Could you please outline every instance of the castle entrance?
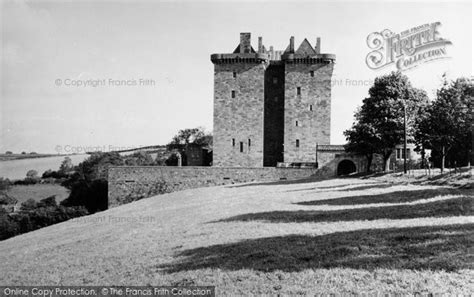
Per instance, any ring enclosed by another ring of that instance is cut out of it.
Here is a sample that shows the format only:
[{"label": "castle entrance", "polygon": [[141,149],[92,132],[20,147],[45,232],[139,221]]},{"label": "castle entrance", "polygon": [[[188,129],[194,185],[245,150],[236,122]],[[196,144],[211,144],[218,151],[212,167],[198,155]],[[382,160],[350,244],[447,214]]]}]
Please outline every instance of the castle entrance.
[{"label": "castle entrance", "polygon": [[337,174],[338,176],[347,175],[356,172],[356,166],[353,161],[345,159],[340,162],[339,163],[337,169]]}]

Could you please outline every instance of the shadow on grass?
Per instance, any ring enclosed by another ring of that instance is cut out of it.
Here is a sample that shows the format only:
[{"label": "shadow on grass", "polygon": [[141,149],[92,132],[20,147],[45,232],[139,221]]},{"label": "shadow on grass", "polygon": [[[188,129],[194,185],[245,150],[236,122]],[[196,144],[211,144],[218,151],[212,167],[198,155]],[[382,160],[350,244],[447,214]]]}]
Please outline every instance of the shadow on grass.
[{"label": "shadow on grass", "polygon": [[412,202],[418,200],[433,198],[437,196],[452,195],[461,195],[470,196],[474,195],[474,190],[464,190],[452,188],[443,188],[439,189],[428,189],[405,191],[398,191],[373,195],[365,195],[344,197],[324,200],[307,201],[294,203],[300,205],[352,205],[363,204],[386,203],[401,203]]},{"label": "shadow on grass", "polygon": [[343,189],[339,189],[338,191],[358,191],[374,189],[383,189],[392,187],[398,184],[375,183],[371,184],[365,184],[360,186]]},{"label": "shadow on grass", "polygon": [[184,251],[177,254],[178,262],[160,267],[169,273],[207,268],[228,270],[251,269],[261,271],[270,271],[281,270],[287,272],[297,272],[305,269],[332,268],[336,267],[373,270],[377,268],[398,269],[424,269],[454,271],[461,269],[474,269],[473,256],[469,254],[469,247],[473,245],[474,224],[445,226],[366,230],[336,233],[320,236],[308,236],[296,235],[246,240],[241,242],[203,247]]},{"label": "shadow on grass", "polygon": [[474,214],[472,204],[473,198],[467,197],[461,197],[445,200],[422,204],[414,205],[389,206],[383,207],[374,207],[328,211],[312,210],[308,211],[304,210],[294,211],[279,211],[252,213],[240,215],[221,220],[219,222],[246,221],[264,221],[276,223],[305,222],[331,222],[344,221],[367,220],[390,219],[405,219],[427,217],[469,216]]},{"label": "shadow on grass", "polygon": [[[298,189],[285,191],[288,192],[299,192],[304,191],[321,190],[342,191],[347,191],[358,190],[358,188],[368,188],[366,189],[375,188],[383,188],[392,186],[393,185],[383,184],[379,182],[375,182],[371,183],[364,183],[361,187],[360,183],[354,183],[337,185],[329,186],[319,186],[308,188]],[[346,187],[350,187],[348,186],[357,186],[355,187],[348,188]],[[345,189],[338,189],[340,188],[347,188]]]},{"label": "shadow on grass", "polygon": [[287,185],[294,184],[301,184],[317,182],[327,180],[332,178],[326,177],[308,177],[310,178],[306,178],[294,180],[283,180],[272,182],[261,182],[238,185],[228,186],[228,188],[240,188],[244,187],[261,186]]}]

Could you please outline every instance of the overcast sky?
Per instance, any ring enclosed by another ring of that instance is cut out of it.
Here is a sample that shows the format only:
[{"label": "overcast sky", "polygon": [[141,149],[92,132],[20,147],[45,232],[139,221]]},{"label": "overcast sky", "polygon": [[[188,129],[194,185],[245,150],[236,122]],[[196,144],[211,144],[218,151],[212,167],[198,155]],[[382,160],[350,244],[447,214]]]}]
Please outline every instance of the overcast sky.
[{"label": "overcast sky", "polygon": [[[414,85],[425,89],[432,98],[444,72],[451,78],[472,75],[472,1],[456,2],[348,2],[339,1],[306,3],[300,2],[178,2],[144,1],[140,2],[114,1],[19,1],[2,1],[2,59],[0,115],[0,152],[15,151],[56,152],[58,147],[61,153],[78,152],[87,147],[132,147],[167,143],[179,129],[201,126],[212,131],[213,97],[213,65],[210,61],[210,54],[232,52],[239,42],[239,32],[252,32],[252,45],[257,48],[257,37],[262,36],[265,47],[273,45],[275,49],[285,49],[292,34],[297,47],[305,37],[314,45],[317,35],[322,39],[321,52],[337,54],[332,99],[331,143],[338,144],[344,143],[343,131],[351,126],[354,111],[360,104],[375,77],[393,71],[395,66],[375,71],[368,68],[364,60],[369,51],[366,41],[368,34],[386,29],[398,33],[426,23],[441,22],[440,36],[453,42],[447,49],[448,59],[431,62],[406,72]],[[72,86],[72,82],[94,80],[100,83],[95,86]],[[118,86],[111,84],[110,80],[129,80],[132,86]],[[352,85],[357,80],[366,81],[365,85]]]}]

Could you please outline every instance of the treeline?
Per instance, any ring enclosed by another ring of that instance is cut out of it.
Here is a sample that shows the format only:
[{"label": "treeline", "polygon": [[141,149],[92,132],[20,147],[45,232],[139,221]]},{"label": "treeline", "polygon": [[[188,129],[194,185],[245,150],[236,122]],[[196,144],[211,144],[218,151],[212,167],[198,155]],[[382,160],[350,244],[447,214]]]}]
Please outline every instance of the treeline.
[{"label": "treeline", "polygon": [[57,204],[54,195],[37,202],[31,198],[22,204],[19,211],[9,215],[4,208],[0,208],[0,241],[14,236],[68,220],[72,218],[83,216],[88,214],[88,211],[83,206],[65,207]]},{"label": "treeline", "polygon": [[393,72],[387,75],[376,78],[374,84],[369,90],[369,96],[363,100],[363,105],[355,112],[355,120],[351,128],[343,132],[348,142],[345,147],[347,151],[365,155],[369,163],[368,171],[374,155],[382,156],[385,171],[389,170],[390,158],[394,151],[395,146],[403,143],[406,128],[407,142],[415,144],[415,150],[421,154],[424,162],[427,150],[431,150],[430,161],[443,172],[446,166],[455,167],[470,165],[473,160],[472,147],[472,115],[473,111],[472,100],[474,93],[474,86],[472,81],[466,78],[460,78],[454,81],[448,81],[445,77],[442,86],[437,90],[435,99],[430,101],[425,91],[413,87],[407,77],[399,72]]},{"label": "treeline", "polygon": [[[186,150],[190,143],[206,147],[212,146],[212,135],[205,133],[202,128],[180,130],[166,147],[166,151],[158,152],[155,159],[148,153],[144,151],[136,152],[130,155],[122,156],[117,152],[99,152],[93,153],[86,159],[75,167],[67,156],[57,171],[47,170],[40,177],[37,171],[33,170],[28,171],[24,179],[12,183],[7,179],[0,178],[0,240],[44,227],[77,217],[108,209],[108,187],[107,174],[109,166],[151,166],[155,165],[166,166],[174,166],[178,165],[177,154],[181,154],[184,160],[183,165],[186,165]],[[32,199],[22,203],[18,211],[14,211],[16,200],[6,194],[7,190],[13,185],[29,185],[39,183],[58,183],[70,190],[69,197],[57,204],[54,197],[49,197],[38,202]],[[167,188],[163,187],[162,192],[166,192]],[[9,212],[8,208],[13,210]]]}]

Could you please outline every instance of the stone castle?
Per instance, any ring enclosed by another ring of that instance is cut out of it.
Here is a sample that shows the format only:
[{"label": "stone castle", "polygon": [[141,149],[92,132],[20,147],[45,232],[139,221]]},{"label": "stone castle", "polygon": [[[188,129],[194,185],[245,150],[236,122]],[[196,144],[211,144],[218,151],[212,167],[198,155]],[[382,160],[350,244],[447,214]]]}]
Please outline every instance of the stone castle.
[{"label": "stone castle", "polygon": [[[238,183],[260,181],[264,182],[335,176],[367,171],[367,161],[365,156],[346,152],[343,145],[330,145],[331,78],[335,61],[334,54],[320,54],[320,39],[316,38],[316,46],[313,48],[306,38],[296,50],[293,36],[284,51],[267,50],[259,37],[257,52],[251,45],[250,33],[241,33],[239,44],[233,53],[211,55],[211,60],[214,64],[214,112],[213,167],[202,166],[202,148],[187,152],[192,166],[114,166],[108,168],[108,206],[112,207],[166,192],[202,187]],[[397,147],[393,162],[401,160],[400,147]],[[372,166],[381,163],[374,160]]]},{"label": "stone castle", "polygon": [[241,33],[239,46],[231,53],[211,54],[211,60],[214,65],[214,123],[213,166],[222,167],[260,167],[289,166],[293,164],[317,166],[317,146],[330,144],[331,84],[331,80],[336,55],[320,53],[321,41],[317,37],[315,48],[305,38],[298,48],[295,48],[294,37],[290,38],[289,44],[284,51],[274,51],[272,46],[267,50],[259,36],[257,51],[251,46],[251,33]]}]

